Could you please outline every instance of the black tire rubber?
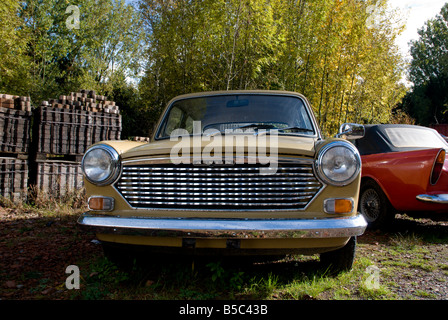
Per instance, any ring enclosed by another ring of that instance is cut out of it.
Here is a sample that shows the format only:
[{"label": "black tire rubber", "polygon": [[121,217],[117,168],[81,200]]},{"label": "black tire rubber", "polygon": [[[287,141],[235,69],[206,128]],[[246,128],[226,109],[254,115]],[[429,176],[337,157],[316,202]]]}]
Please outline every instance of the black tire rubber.
[{"label": "black tire rubber", "polygon": [[357,240],[356,236],[352,236],[349,240],[345,246],[339,249],[333,251],[322,253],[320,255],[320,262],[324,270],[332,274],[336,274],[347,271],[351,271],[355,257],[356,248]]},{"label": "black tire rubber", "polygon": [[391,223],[394,217],[393,208],[389,201],[387,197],[377,183],[371,180],[367,180],[366,182],[362,183],[359,196],[359,202],[358,209],[360,213],[364,216],[368,224],[368,229],[377,229],[382,228]]}]

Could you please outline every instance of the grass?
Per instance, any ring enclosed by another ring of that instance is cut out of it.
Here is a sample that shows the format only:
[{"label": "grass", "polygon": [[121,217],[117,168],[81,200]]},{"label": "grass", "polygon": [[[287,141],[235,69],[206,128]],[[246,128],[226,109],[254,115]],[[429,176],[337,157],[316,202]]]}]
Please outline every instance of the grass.
[{"label": "grass", "polygon": [[363,257],[357,260],[352,271],[342,273],[336,276],[330,276],[323,270],[317,269],[318,263],[314,257],[299,263],[290,263],[296,258],[289,257],[275,263],[264,263],[243,267],[229,266],[228,261],[215,261],[207,263],[195,263],[195,271],[187,262],[174,265],[169,262],[164,262],[148,264],[136,264],[129,270],[125,272],[114,267],[114,264],[105,258],[101,258],[84,274],[82,290],[77,291],[71,298],[76,299],[136,299],[169,300],[250,299],[263,300],[316,300],[320,299],[331,300],[362,299],[391,299],[396,297],[382,282],[379,286],[369,286],[369,279],[370,273],[366,270],[373,262]]},{"label": "grass", "polygon": [[[35,268],[13,275],[0,270],[0,284],[13,279],[23,292],[22,283],[30,283],[26,289],[27,297],[34,299],[77,299],[86,300],[109,299],[132,300],[213,300],[217,299],[236,300],[244,299],[275,300],[357,300],[440,299],[430,285],[425,286],[421,280],[433,276],[430,283],[446,287],[448,280],[448,267],[446,260],[448,239],[444,232],[425,232],[401,230],[390,232],[369,233],[367,240],[360,236],[355,263],[351,271],[333,275],[320,268],[318,256],[288,256],[281,260],[272,262],[242,263],[240,259],[200,259],[153,256],[152,260],[134,260],[125,268],[105,258],[97,245],[95,251],[91,251],[93,235],[85,235],[77,229],[75,222],[80,212],[84,211],[83,192],[79,191],[62,199],[55,199],[46,194],[35,192],[29,203],[12,204],[5,199],[0,200],[1,206],[9,210],[8,227],[0,230],[0,246],[9,252],[18,253],[24,246],[59,241],[60,243],[49,256],[41,247],[30,247],[33,253],[27,264],[46,265],[44,260],[60,256],[71,261],[58,261],[66,264],[77,264],[81,273],[81,288],[77,290],[67,290],[64,285],[64,269],[54,269],[55,274],[49,274],[48,268]],[[419,221],[405,220],[413,225]],[[0,287],[0,299],[5,291]],[[14,288],[5,293],[14,293]],[[52,292],[53,296],[49,296],[46,292]]]},{"label": "grass", "polygon": [[[136,281],[134,275],[135,269],[128,275],[134,285],[132,289],[139,299],[167,299],[172,300],[185,299],[190,300],[227,299],[297,300],[311,299],[322,300],[384,300],[407,299],[434,299],[438,297],[427,288],[417,289],[409,293],[398,293],[403,286],[403,281],[416,277],[416,270],[424,275],[440,271],[437,282],[446,285],[447,265],[431,258],[431,252],[423,238],[418,235],[397,233],[391,237],[389,243],[373,255],[364,253],[371,253],[371,244],[359,244],[359,253],[352,270],[335,276],[330,275],[324,270],[320,269],[317,257],[289,256],[282,260],[271,263],[259,263],[237,266],[231,261],[214,261],[203,264],[196,262],[194,269],[190,263],[173,265],[169,262],[150,267],[153,272],[145,273],[141,271],[136,273],[140,279]],[[118,298],[137,297],[126,290],[114,297]],[[405,286],[417,288],[422,284],[418,281],[407,281]],[[139,266],[144,270],[149,266]]]}]

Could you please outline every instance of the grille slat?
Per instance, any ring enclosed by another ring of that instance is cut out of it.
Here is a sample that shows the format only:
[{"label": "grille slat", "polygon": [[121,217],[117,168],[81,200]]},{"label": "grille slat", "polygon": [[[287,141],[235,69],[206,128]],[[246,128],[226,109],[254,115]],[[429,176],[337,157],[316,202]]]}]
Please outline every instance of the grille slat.
[{"label": "grille slat", "polygon": [[124,166],[121,176],[115,186],[132,207],[139,208],[214,210],[266,210],[303,209],[321,189],[323,185],[315,178],[311,164],[279,164],[275,174],[265,175],[260,173],[261,165],[256,165],[240,164],[242,165],[216,167],[180,165],[158,165]]}]

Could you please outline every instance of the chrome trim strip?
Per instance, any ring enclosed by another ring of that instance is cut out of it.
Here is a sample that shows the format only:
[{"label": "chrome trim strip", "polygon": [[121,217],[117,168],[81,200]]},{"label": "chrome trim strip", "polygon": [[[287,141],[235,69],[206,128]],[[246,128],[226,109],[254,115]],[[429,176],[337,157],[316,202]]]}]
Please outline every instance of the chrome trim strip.
[{"label": "chrome trim strip", "polygon": [[[169,186],[147,187],[138,186],[136,187],[128,187],[129,193],[135,192],[140,193],[140,192],[145,193],[145,190],[153,190],[157,193],[167,194],[171,192],[168,191],[176,191],[180,190],[183,191],[199,191],[210,192],[210,190],[215,190],[217,189],[212,189],[205,187],[173,187]],[[219,190],[230,191],[237,190],[247,190],[262,191],[260,192],[267,191],[280,191],[293,193],[297,192],[289,188],[281,187],[254,187],[248,186],[246,187],[230,188],[220,187]],[[296,190],[304,191],[309,190],[311,191],[316,189],[316,187],[297,187]],[[164,192],[156,192],[159,190]]]},{"label": "chrome trim strip", "polygon": [[[261,211],[292,210],[305,210],[312,201],[325,187],[314,174],[313,160],[300,158],[297,162],[286,162],[289,166],[280,166],[278,175],[274,176],[259,175],[252,177],[232,177],[232,175],[249,175],[255,170],[259,171],[262,166],[258,165],[249,167],[242,166],[236,167],[221,166],[217,167],[192,166],[160,167],[154,162],[155,168],[148,165],[145,160],[140,159],[138,162],[144,161],[146,167],[140,167],[135,161],[129,166],[123,166],[120,178],[113,186],[130,207],[134,209],[164,210],[213,211],[257,210]],[[241,203],[241,207],[229,208],[233,204],[242,201],[248,201],[248,203]],[[221,198],[215,198],[211,196],[221,196]],[[219,206],[228,206],[225,208],[219,208]],[[191,206],[186,208],[181,206]]]},{"label": "chrome trim strip", "polygon": [[[214,163],[214,165],[224,166],[230,168],[236,164],[258,164],[263,163],[263,160],[270,160],[270,157],[262,158],[251,156],[234,156],[230,159],[223,157],[221,164]],[[161,157],[155,157],[147,158],[122,160],[122,164],[125,165],[130,163],[135,164],[173,164],[171,158],[168,156],[163,156]],[[290,164],[313,164],[315,159],[300,158],[281,156],[279,155],[277,158],[277,163],[279,164],[283,163]],[[177,157],[175,161],[179,161],[180,163],[191,164],[199,168],[211,165],[208,163],[196,163],[193,156],[189,156],[187,157]],[[231,163],[227,162],[231,160]]]},{"label": "chrome trim strip", "polygon": [[416,195],[416,199],[425,202],[441,204],[448,204],[448,194],[432,194],[430,195],[426,194]]},{"label": "chrome trim strip", "polygon": [[367,226],[365,218],[361,215],[338,218],[316,219],[215,219],[183,218],[167,218],[125,217],[93,215],[86,211],[78,220],[78,224],[92,229],[99,233],[110,233],[114,234],[171,237],[216,238],[228,237],[229,238],[252,239],[283,238],[328,238],[357,236],[363,234]]}]

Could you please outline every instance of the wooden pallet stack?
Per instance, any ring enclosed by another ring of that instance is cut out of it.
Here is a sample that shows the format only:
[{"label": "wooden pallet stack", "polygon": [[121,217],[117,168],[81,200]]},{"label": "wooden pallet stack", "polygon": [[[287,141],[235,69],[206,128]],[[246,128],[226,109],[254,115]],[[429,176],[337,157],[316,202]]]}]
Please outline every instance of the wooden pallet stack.
[{"label": "wooden pallet stack", "polygon": [[61,96],[56,100],[43,101],[41,106],[36,108],[34,117],[33,136],[38,137],[35,142],[37,147],[36,152],[40,154],[65,155],[83,155],[89,146],[99,141],[106,140],[120,140],[122,121],[119,111],[119,107],[112,101],[108,101],[105,96],[96,95],[95,91],[83,90],[80,92],[73,92],[67,96]]},{"label": "wooden pallet stack", "polygon": [[28,169],[28,160],[20,159],[12,157],[0,157],[0,195],[3,197],[15,202],[25,201],[27,199]]},{"label": "wooden pallet stack", "polygon": [[83,176],[79,162],[60,160],[36,160],[34,170],[36,170],[35,179],[33,184],[38,192],[44,192],[56,198],[63,196],[83,187]]},{"label": "wooden pallet stack", "polygon": [[57,99],[51,99],[47,101],[43,101],[41,105],[34,110],[33,137],[32,145],[33,161],[31,165],[32,174],[30,178],[32,184],[36,186],[38,190],[46,190],[54,196],[60,196],[81,187],[83,179],[80,164],[83,155],[89,146],[103,140],[120,140],[122,121],[118,106],[112,101],[108,101],[105,96],[97,95],[93,90],[82,90],[78,92],[73,92],[66,96],[62,95]]},{"label": "wooden pallet stack", "polygon": [[0,94],[0,195],[15,202],[25,200],[27,196],[28,170],[28,158],[30,138],[31,117],[32,117],[30,97],[9,95],[10,94]]}]

